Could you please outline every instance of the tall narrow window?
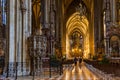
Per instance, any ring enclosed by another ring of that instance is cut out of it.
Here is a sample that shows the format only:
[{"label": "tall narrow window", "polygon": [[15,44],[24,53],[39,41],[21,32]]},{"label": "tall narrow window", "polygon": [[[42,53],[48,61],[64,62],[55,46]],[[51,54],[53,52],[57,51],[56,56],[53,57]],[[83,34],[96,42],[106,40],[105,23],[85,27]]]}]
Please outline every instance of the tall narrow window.
[{"label": "tall narrow window", "polygon": [[6,12],[5,12],[6,0],[0,0],[1,4],[0,5],[1,5],[2,17],[2,23],[5,24],[6,24]]}]

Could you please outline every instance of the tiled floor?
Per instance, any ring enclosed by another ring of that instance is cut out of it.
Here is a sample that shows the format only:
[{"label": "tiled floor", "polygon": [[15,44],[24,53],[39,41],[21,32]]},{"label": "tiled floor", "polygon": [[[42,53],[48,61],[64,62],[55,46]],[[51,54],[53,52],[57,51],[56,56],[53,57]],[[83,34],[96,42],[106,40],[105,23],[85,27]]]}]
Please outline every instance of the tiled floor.
[{"label": "tiled floor", "polygon": [[[52,75],[52,78],[46,77],[42,76],[44,77],[35,77],[34,80],[104,80],[102,79],[97,75],[95,75],[97,74],[88,69],[84,63],[79,64],[79,62],[75,67],[74,65],[64,66],[63,70],[64,68],[63,74],[61,76],[59,75],[53,77]],[[33,77],[31,76],[27,76],[25,77],[18,77],[18,79],[17,80],[33,80]],[[119,80],[120,78],[116,79],[113,80]],[[16,79],[9,79],[11,80],[15,80]]]}]

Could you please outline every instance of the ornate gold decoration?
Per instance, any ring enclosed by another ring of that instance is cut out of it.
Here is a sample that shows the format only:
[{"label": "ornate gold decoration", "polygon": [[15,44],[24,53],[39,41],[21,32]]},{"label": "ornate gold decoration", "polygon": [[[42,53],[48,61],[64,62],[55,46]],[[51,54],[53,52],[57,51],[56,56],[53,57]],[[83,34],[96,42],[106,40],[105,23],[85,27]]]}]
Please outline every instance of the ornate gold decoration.
[{"label": "ornate gold decoration", "polygon": [[79,33],[81,33],[82,36],[83,34],[83,39],[84,39],[83,43],[84,47],[83,46],[84,51],[83,49],[84,53],[83,51],[84,55],[84,57],[86,57],[87,59],[88,55],[89,51],[90,51],[89,44],[89,36],[88,29],[89,23],[86,17],[87,16],[81,16],[85,18],[82,18],[82,21],[80,18],[80,13],[79,12],[75,12],[75,13],[71,15],[66,24],[66,54],[68,58],[71,58],[70,53],[71,55],[70,51],[71,53],[70,48],[70,42],[69,35],[74,32],[75,29],[77,29]]},{"label": "ornate gold decoration", "polygon": [[35,30],[40,29],[40,22],[41,10],[41,1],[39,0],[33,0],[32,3],[32,8],[33,14],[32,12],[33,16],[32,14],[33,18],[32,16],[33,19],[33,23],[34,27]]}]

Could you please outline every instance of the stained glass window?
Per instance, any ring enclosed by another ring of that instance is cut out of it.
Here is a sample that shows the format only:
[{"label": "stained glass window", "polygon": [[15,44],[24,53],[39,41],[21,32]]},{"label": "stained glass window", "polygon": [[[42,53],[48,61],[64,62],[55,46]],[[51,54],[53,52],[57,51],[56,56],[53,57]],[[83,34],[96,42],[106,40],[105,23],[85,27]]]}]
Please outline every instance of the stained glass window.
[{"label": "stained glass window", "polygon": [[0,0],[1,9],[2,13],[2,23],[5,24],[6,24],[6,12],[5,12],[6,0]]}]

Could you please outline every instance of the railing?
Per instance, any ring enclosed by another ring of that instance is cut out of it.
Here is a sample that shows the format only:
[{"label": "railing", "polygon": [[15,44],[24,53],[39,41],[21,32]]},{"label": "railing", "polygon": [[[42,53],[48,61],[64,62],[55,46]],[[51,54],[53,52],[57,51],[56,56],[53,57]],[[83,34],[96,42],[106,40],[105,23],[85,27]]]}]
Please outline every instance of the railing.
[{"label": "railing", "polygon": [[120,64],[120,57],[111,57],[110,59],[110,63]]}]

